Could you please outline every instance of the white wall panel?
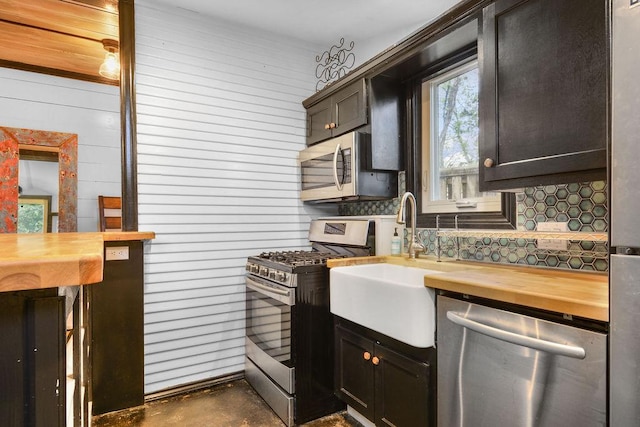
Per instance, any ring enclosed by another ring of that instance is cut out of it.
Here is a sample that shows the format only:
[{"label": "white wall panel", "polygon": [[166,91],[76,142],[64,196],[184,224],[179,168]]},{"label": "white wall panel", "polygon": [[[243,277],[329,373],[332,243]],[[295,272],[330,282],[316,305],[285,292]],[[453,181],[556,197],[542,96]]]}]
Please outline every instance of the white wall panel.
[{"label": "white wall panel", "polygon": [[268,250],[302,249],[308,247],[308,230],[310,218],[322,214],[335,214],[335,206],[304,206],[299,200],[299,170],[296,155],[305,145],[305,112],[301,103],[315,89],[314,62],[317,46],[305,46],[281,37],[226,23],[181,9],[142,0],[136,2],[136,70],[138,154],[139,229],[155,231],[157,237],[145,250],[145,392],[150,393],[192,382],[243,371],[244,357],[244,268],[247,257]]},{"label": "white wall panel", "polygon": [[78,134],[78,231],[98,231],[98,215],[97,196],[101,194],[106,195],[121,195],[121,182],[119,88],[113,86],[87,82],[0,67],[0,126],[34,129]]}]

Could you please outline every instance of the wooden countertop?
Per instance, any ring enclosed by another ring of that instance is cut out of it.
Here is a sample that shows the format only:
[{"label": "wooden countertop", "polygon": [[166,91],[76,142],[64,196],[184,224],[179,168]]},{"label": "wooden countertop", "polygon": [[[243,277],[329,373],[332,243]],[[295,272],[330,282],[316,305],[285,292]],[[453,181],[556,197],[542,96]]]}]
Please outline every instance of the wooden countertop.
[{"label": "wooden countertop", "polygon": [[364,264],[374,262],[384,262],[439,271],[438,275],[425,273],[425,286],[491,299],[504,302],[602,321],[609,321],[608,306],[609,297],[608,288],[608,274],[602,273],[584,272],[534,267],[449,260],[441,262],[428,258],[412,260],[404,256],[386,256],[379,257],[359,258],[328,260],[328,267]]},{"label": "wooden countertop", "polygon": [[102,234],[103,238],[105,242],[120,241],[151,240],[155,238],[155,232],[128,231],[127,232],[123,231],[124,232],[102,232],[97,234]]},{"label": "wooden countertop", "polygon": [[105,241],[149,240],[156,236],[153,232],[116,232],[106,233],[95,232],[91,233],[5,234],[0,234],[0,292],[39,289],[63,286],[83,285],[101,282],[103,278],[103,254]]}]

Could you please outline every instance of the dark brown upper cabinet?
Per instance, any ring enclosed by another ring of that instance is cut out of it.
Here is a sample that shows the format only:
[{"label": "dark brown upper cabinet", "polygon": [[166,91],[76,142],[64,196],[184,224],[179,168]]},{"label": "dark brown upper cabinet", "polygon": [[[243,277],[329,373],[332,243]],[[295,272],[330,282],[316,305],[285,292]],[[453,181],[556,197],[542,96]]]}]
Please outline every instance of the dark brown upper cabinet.
[{"label": "dark brown upper cabinet", "polygon": [[606,178],[608,134],[608,76],[609,64],[607,0],[499,0],[484,8],[479,40],[480,90],[480,191],[498,190],[559,183],[587,181]]},{"label": "dark brown upper cabinet", "polygon": [[367,103],[366,84],[365,79],[360,79],[341,89],[329,97],[322,100],[308,108],[307,113],[307,145],[311,145],[329,138],[340,135],[367,124],[368,119],[367,112]]}]

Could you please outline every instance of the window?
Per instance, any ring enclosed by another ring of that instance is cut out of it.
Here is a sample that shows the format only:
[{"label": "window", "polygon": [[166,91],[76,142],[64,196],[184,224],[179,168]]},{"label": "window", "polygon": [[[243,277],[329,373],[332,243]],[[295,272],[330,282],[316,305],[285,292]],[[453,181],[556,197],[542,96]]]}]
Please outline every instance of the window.
[{"label": "window", "polygon": [[478,111],[479,85],[477,60],[475,60],[423,81],[421,87],[422,192],[421,197],[422,213],[435,213],[501,212],[501,193],[479,193]]}]

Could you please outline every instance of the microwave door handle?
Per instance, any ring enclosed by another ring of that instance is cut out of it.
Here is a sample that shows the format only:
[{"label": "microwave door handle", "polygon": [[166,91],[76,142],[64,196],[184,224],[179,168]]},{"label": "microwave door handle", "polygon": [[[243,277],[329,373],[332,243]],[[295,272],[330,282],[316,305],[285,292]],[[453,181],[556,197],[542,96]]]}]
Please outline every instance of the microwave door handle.
[{"label": "microwave door handle", "polygon": [[338,174],[338,166],[337,164],[338,156],[341,150],[341,146],[339,142],[335,149],[334,155],[333,158],[333,172],[334,182],[336,186],[337,189],[341,191],[343,187],[343,184],[339,181]]},{"label": "microwave door handle", "polygon": [[446,314],[447,318],[454,323],[471,330],[499,340],[561,356],[565,356],[580,359],[584,359],[586,355],[584,348],[557,343],[514,333],[486,325],[470,319],[463,317],[456,313],[449,311]]}]

